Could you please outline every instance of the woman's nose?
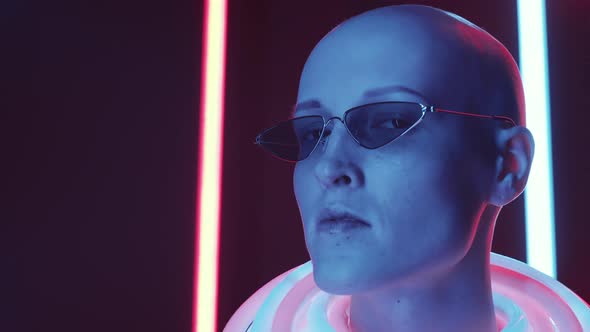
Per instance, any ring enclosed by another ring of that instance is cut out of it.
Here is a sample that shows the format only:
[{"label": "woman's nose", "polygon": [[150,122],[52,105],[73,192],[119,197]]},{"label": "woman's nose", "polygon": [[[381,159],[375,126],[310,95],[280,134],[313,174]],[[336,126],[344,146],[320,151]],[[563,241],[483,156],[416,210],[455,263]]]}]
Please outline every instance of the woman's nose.
[{"label": "woman's nose", "polygon": [[337,119],[332,119],[328,124],[324,130],[324,134],[318,144],[315,158],[318,162],[315,166],[315,174],[317,179],[324,189],[340,185],[357,186],[362,185],[363,177],[357,154],[359,146],[350,135],[342,122]]}]

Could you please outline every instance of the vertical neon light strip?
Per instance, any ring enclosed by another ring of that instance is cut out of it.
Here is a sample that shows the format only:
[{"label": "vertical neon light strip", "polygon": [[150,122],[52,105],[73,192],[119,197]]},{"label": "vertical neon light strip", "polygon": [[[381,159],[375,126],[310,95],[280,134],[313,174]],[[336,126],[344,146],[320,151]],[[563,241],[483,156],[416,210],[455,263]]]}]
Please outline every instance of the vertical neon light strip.
[{"label": "vertical neon light strip", "polygon": [[554,226],[553,177],[552,162],[550,107],[548,80],[545,5],[544,0],[517,0],[520,62],[520,68],[524,86],[527,114],[526,118],[527,126],[531,131],[535,140],[535,154],[525,195],[527,262],[531,266],[552,277],[556,277]]},{"label": "vertical neon light strip", "polygon": [[225,60],[226,0],[206,0],[204,14],[201,95],[200,132],[199,143],[199,170],[197,187],[198,193],[197,212],[197,228],[195,248],[195,265],[193,327],[193,332],[216,332],[217,310],[217,284],[218,270],[220,214],[221,176],[223,136]]}]

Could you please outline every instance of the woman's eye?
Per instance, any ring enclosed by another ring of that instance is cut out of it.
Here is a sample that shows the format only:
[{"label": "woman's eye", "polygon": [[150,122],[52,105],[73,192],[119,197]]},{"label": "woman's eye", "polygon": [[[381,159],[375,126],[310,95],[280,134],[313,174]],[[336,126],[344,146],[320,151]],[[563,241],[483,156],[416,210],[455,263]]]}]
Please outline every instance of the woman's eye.
[{"label": "woman's eye", "polygon": [[320,129],[312,129],[307,131],[306,131],[303,137],[306,140],[312,140],[312,141],[320,139],[321,131]]},{"label": "woman's eye", "polygon": [[407,121],[401,118],[391,118],[387,119],[384,119],[377,122],[373,127],[374,128],[396,129],[405,129],[409,127],[410,127],[410,122]]}]

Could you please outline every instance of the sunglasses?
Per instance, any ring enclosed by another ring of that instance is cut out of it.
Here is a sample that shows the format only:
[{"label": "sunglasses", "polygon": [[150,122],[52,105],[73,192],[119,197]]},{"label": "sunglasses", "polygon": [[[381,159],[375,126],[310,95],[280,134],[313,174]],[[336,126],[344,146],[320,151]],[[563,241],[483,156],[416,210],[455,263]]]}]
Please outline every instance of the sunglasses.
[{"label": "sunglasses", "polygon": [[329,135],[330,131],[326,130],[328,123],[333,119],[338,119],[344,124],[348,132],[358,144],[368,149],[375,149],[385,145],[401,137],[421,122],[427,112],[438,112],[492,119],[506,121],[511,127],[517,124],[508,116],[484,115],[446,110],[411,102],[379,102],[358,106],[346,111],[343,117],[344,121],[338,117],[333,117],[326,120],[320,115],[305,116],[289,119],[261,132],[257,135],[254,143],[260,146],[279,159],[290,162],[296,162],[306,159],[315,149],[319,142]]}]

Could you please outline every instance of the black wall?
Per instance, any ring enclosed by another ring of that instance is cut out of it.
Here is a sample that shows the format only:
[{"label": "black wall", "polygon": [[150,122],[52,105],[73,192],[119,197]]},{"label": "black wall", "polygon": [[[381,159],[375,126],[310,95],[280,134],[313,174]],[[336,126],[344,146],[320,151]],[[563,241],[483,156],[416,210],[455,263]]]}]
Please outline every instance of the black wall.
[{"label": "black wall", "polygon": [[8,198],[10,216],[1,218],[7,241],[2,241],[8,264],[2,264],[2,278],[10,275],[4,283],[11,296],[0,301],[9,311],[0,310],[0,331],[187,331],[191,329],[197,135],[203,5],[195,1],[153,2],[132,1],[57,1],[3,3],[0,10],[9,22],[10,44],[1,46],[9,76],[6,80],[8,105],[2,108],[3,143],[7,146],[1,163],[10,167],[2,186]]}]

